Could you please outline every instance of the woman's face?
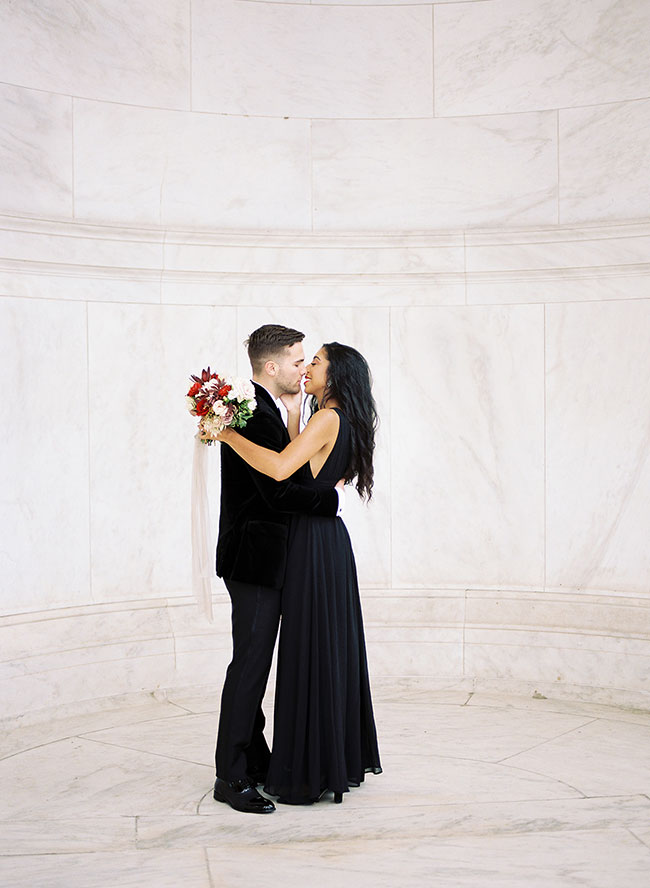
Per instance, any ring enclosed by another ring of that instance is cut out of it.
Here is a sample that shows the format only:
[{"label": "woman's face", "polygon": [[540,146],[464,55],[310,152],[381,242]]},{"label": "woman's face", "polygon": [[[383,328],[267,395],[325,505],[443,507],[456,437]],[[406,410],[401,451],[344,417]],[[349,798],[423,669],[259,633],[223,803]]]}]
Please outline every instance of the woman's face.
[{"label": "woman's face", "polygon": [[315,396],[321,402],[327,383],[327,375],[329,364],[324,346],[323,346],[314,356],[311,362],[307,367],[304,379],[304,389],[307,394]]}]

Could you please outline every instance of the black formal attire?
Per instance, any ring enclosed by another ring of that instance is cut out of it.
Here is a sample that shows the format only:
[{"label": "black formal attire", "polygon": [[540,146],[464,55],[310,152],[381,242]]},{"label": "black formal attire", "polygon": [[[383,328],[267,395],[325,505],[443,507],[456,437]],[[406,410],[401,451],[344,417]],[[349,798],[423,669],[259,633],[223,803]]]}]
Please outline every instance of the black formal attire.
[{"label": "black formal attire", "polygon": [[[370,690],[356,566],[348,532],[340,517],[309,517],[293,516],[286,574],[282,595],[282,608],[272,754],[264,789],[284,801],[297,804],[314,802],[327,789],[339,794],[363,782],[366,772],[381,772]],[[340,419],[338,436],[333,449],[315,480],[307,463],[311,489],[323,492],[344,475],[349,464],[351,448],[351,429],[345,415],[336,407]]]},{"label": "black formal attire", "polygon": [[[333,485],[316,488],[298,483],[307,475],[304,467],[289,480],[278,482],[254,470],[228,446],[221,446],[221,505],[216,561],[216,574],[224,579],[232,604],[233,657],[227,671],[223,689],[215,758],[217,775],[224,781],[238,781],[249,775],[265,774],[271,754],[263,734],[265,720],[261,705],[268,677],[280,618],[281,590],[285,578],[289,524],[292,512],[313,516],[335,516],[338,509],[338,495]],[[273,398],[262,386],[255,384],[257,407],[252,418],[241,432],[245,438],[279,453],[291,440]]]}]

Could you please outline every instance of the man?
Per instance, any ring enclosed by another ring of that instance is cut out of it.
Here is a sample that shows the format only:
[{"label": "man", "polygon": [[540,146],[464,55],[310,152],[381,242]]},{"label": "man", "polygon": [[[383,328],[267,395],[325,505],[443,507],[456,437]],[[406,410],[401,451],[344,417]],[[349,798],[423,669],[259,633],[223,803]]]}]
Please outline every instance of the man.
[{"label": "man", "polygon": [[[233,657],[227,671],[223,689],[215,759],[217,776],[213,797],[244,813],[272,813],[276,807],[255,788],[264,781],[271,754],[263,734],[265,718],[261,708],[279,624],[281,591],[285,573],[289,527],[291,512],[334,517],[339,511],[339,492],[334,488],[322,492],[299,484],[301,470],[291,479],[279,483],[251,468],[229,447],[221,447],[221,508],[217,549],[217,574],[224,579],[232,604]],[[304,333],[278,325],[265,325],[251,333],[247,343],[258,407],[242,433],[253,442],[280,452],[290,441],[282,416],[280,395],[299,395],[305,364],[302,342]]]}]

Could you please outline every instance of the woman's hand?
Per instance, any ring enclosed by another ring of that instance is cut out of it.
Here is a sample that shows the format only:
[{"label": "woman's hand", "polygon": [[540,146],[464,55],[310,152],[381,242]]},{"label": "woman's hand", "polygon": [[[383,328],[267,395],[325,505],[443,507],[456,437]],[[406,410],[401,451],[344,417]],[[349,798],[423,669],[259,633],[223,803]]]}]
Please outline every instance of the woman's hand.
[{"label": "woman's hand", "polygon": [[300,423],[302,400],[302,389],[294,395],[285,393],[280,396],[281,401],[287,409],[288,413],[287,429],[291,440],[294,440],[298,435],[300,431]]},{"label": "woman's hand", "polygon": [[295,394],[284,393],[280,395],[280,399],[286,408],[289,414],[296,413],[300,413],[302,402],[302,389]]},{"label": "woman's hand", "polygon": [[224,443],[226,443],[233,434],[237,434],[232,429],[227,427],[217,434],[216,437],[210,435],[205,432],[199,434],[198,437],[203,441],[209,442],[210,441],[218,441]]}]

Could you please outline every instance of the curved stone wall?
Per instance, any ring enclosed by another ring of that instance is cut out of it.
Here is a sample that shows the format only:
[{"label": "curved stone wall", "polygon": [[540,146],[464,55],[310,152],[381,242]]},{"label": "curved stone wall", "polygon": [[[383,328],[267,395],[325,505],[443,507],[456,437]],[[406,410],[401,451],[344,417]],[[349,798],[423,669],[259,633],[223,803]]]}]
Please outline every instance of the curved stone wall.
[{"label": "curved stone wall", "polygon": [[275,320],[305,329],[307,352],[331,338],[354,342],[372,363],[381,418],[376,495],[368,510],[348,497],[348,515],[362,582],[373,674],[435,677],[647,705],[650,649],[648,518],[650,415],[650,188],[645,161],[650,147],[647,45],[650,9],[642,0],[318,3],[176,0],[133,6],[119,0],[5,6],[0,12],[0,105],[0,326],[3,393],[2,697],[8,715],[122,693],[219,681],[229,651],[226,593],[217,587],[217,623],[201,625],[189,600],[188,524],[192,421],[182,410],[187,373],[207,363],[246,372],[241,340],[258,324]]}]

